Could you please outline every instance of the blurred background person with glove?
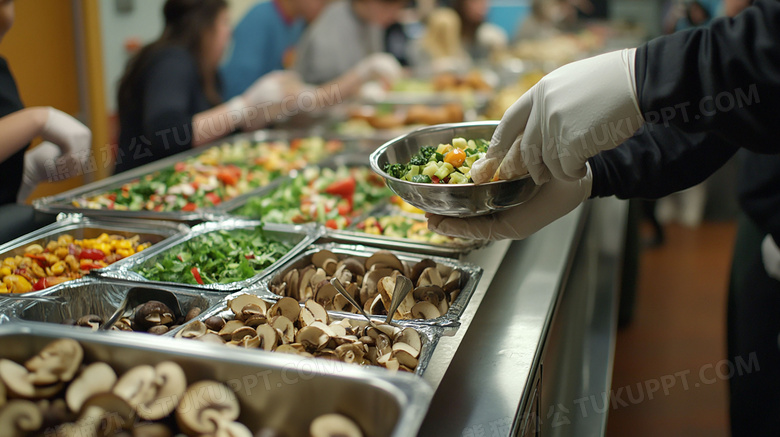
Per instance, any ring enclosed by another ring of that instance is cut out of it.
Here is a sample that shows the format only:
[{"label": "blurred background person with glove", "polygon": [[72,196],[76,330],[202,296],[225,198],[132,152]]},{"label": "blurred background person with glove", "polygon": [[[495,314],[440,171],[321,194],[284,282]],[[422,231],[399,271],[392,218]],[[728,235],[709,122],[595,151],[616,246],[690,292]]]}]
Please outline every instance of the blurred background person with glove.
[{"label": "blurred background person with glove", "polygon": [[260,78],[241,94],[223,103],[218,74],[218,67],[231,36],[227,4],[226,0],[167,0],[164,6],[165,27],[162,34],[157,40],[146,46],[130,61],[120,83],[118,100],[119,104],[120,131],[115,173],[122,172],[213,141],[236,131],[262,128],[278,119],[281,99],[304,89],[293,72],[272,72]]},{"label": "blurred background person with glove", "polygon": [[709,28],[695,29],[656,39],[637,49],[617,52],[573,63],[550,74],[506,112],[485,159],[475,164],[471,175],[478,184],[489,180],[496,174],[507,180],[529,172],[541,189],[528,203],[490,216],[462,219],[429,216],[429,228],[448,235],[491,239],[524,238],[571,211],[589,197],[607,196],[656,198],[697,184],[725,163],[741,146],[751,151],[776,155],[751,158],[741,180],[740,202],[753,230],[740,223],[729,294],[728,335],[728,359],[757,360],[761,370],[730,376],[730,413],[733,436],[775,435],[780,424],[780,348],[777,343],[780,333],[780,254],[774,234],[780,239],[780,204],[777,200],[778,148],[772,123],[780,105],[780,2],[760,0],[733,19],[715,20]]},{"label": "blurred background person with glove", "polygon": [[453,7],[459,16],[461,21],[460,33],[462,44],[474,62],[479,63],[488,61],[490,57],[494,56],[507,48],[508,42],[508,36],[502,28],[486,21],[487,15],[490,8],[490,0],[454,0]]},{"label": "blurred background person with glove", "polygon": [[352,95],[364,84],[372,80],[376,80],[388,85],[399,79],[402,73],[402,67],[395,57],[385,52],[385,29],[397,21],[406,2],[405,0],[339,0],[330,4],[306,31],[297,47],[295,69],[306,83],[320,85],[330,82],[338,85],[342,98]]},{"label": "blurred background person with glove", "polygon": [[[48,107],[36,107],[24,109],[14,78],[5,59],[0,58],[0,128],[0,171],[3,175],[5,184],[0,192],[0,206],[18,202],[25,202],[38,183],[57,177],[59,173],[75,176],[83,161],[88,158],[91,148],[91,131],[76,119],[58,110]],[[15,17],[13,0],[0,1],[0,41],[13,26]],[[31,141],[40,136],[45,142],[28,150]]]},{"label": "blurred background person with glove", "polygon": [[257,3],[246,13],[233,31],[232,46],[227,59],[220,69],[224,87],[223,98],[229,99],[239,95],[260,77],[272,71],[290,68],[294,65],[295,55],[295,47],[303,33],[306,26],[315,21],[327,4],[327,0],[265,0]]}]

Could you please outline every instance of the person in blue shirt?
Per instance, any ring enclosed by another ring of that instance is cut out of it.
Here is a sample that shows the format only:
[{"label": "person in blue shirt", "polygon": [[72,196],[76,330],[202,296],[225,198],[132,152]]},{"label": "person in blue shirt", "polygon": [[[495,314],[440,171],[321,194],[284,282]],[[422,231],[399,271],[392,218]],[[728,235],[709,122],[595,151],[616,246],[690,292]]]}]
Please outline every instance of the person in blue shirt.
[{"label": "person in blue shirt", "polygon": [[313,21],[327,4],[327,0],[264,0],[253,6],[241,20],[233,32],[233,47],[229,57],[221,69],[224,98],[229,99],[242,93],[260,77],[272,71],[281,70],[292,65],[294,48],[303,33],[305,26]]}]

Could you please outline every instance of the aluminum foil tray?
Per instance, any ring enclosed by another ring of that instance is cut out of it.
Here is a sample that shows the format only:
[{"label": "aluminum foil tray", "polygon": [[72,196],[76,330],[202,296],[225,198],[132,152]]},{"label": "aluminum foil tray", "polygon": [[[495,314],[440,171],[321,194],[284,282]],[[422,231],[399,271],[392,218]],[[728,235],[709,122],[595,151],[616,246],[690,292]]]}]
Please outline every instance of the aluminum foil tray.
[{"label": "aluminum foil tray", "polygon": [[343,230],[328,230],[327,237],[337,242],[365,245],[420,254],[457,258],[475,249],[485,246],[490,242],[475,240],[464,240],[460,242],[444,243],[440,244],[406,238],[402,238],[371,234],[360,231],[356,226],[362,221],[370,217],[381,217],[395,215],[407,217],[411,220],[426,220],[424,216],[403,212],[397,207],[387,204],[379,206],[370,212],[362,216],[360,220],[355,220],[350,226]]},{"label": "aluminum foil tray", "polygon": [[[117,268],[107,268],[98,276],[108,278],[119,279],[138,283],[164,285],[210,291],[232,292],[248,288],[272,273],[280,266],[294,257],[319,238],[323,232],[321,228],[314,226],[264,224],[260,221],[233,219],[228,219],[221,222],[208,222],[195,226],[188,234],[143,251],[142,256]],[[244,229],[250,230],[262,225],[267,236],[286,243],[292,246],[289,252],[264,270],[252,277],[241,281],[223,284],[208,284],[200,285],[148,280],[134,270],[143,266],[153,264],[159,256],[192,239],[211,232]]]},{"label": "aluminum foil tray", "polygon": [[[22,321],[61,324],[68,319],[78,320],[81,316],[98,315],[104,320],[108,319],[121,304],[127,293],[134,286],[126,282],[84,278],[60,284],[44,291],[37,296],[29,298],[25,295],[10,299],[8,305],[2,309],[8,321]],[[145,288],[159,289],[169,291],[175,295],[184,314],[196,307],[204,311],[221,301],[224,296],[222,293],[206,293],[187,289],[167,287],[153,287],[145,286]]]},{"label": "aluminum foil tray", "polygon": [[[269,130],[240,134],[220,139],[206,145],[183,152],[119,174],[55,195],[37,199],[32,203],[35,209],[43,213],[56,214],[61,212],[72,213],[80,213],[94,217],[114,217],[136,219],[151,219],[175,221],[196,224],[207,220],[219,211],[214,208],[201,208],[194,211],[170,211],[166,212],[146,211],[125,211],[102,209],[94,209],[74,206],[73,201],[80,198],[94,196],[119,187],[147,175],[173,166],[177,163],[192,157],[200,155],[210,148],[226,143],[231,143],[245,140],[258,142],[267,141],[285,141],[310,136],[319,136],[327,140],[340,138],[315,133],[299,132],[287,132],[276,130]],[[351,145],[351,149],[360,148],[360,145]]]},{"label": "aluminum foil tray", "polygon": [[[449,258],[419,255],[401,252],[393,252],[401,261],[411,265],[427,258],[439,263],[461,270],[462,274],[461,281],[462,286],[461,291],[446,314],[435,319],[423,320],[419,319],[407,320],[395,320],[409,326],[421,326],[438,327],[444,329],[445,335],[453,335],[460,325],[460,319],[477,287],[482,274],[482,268],[473,264],[462,262]],[[270,291],[272,284],[279,283],[287,272],[294,268],[301,268],[311,264],[312,255],[322,249],[329,250],[341,258],[350,256],[365,259],[372,255],[378,248],[359,245],[351,245],[332,243],[315,245],[290,260],[278,269],[273,275],[269,276],[260,284],[263,295],[277,299],[282,297]],[[336,315],[362,318],[362,316],[339,311],[328,311],[332,314]],[[386,316],[370,316],[377,320],[384,320]]]},{"label": "aluminum foil tray", "polygon": [[[78,239],[95,238],[104,233],[121,235],[128,238],[139,234],[141,242],[148,241],[154,244],[148,250],[152,250],[159,245],[163,245],[176,238],[185,236],[190,228],[184,224],[158,221],[138,221],[114,218],[110,219],[93,219],[77,214],[61,214],[57,221],[38,230],[6,243],[0,246],[0,259],[23,254],[26,247],[31,244],[40,244],[45,247],[47,241],[55,240],[62,235],[69,234]],[[93,270],[92,273],[98,274],[109,269],[119,269],[123,264],[131,263],[143,256],[144,251],[118,261],[105,268]],[[35,296],[47,290],[25,293],[24,296]],[[6,299],[8,295],[0,295],[0,302]]]},{"label": "aluminum foil tray", "polygon": [[[429,364],[432,356],[443,332],[441,328],[433,326],[423,326],[402,321],[396,321],[399,326],[404,327],[410,327],[416,330],[420,335],[422,345],[418,361],[418,365],[415,370],[415,375],[421,376]],[[218,316],[222,317],[226,320],[232,320],[234,315],[232,311],[228,308],[228,302],[231,298],[244,293],[236,293],[225,298],[223,303],[203,312],[196,320],[204,321],[210,317],[214,316]],[[367,324],[366,319],[360,315],[332,311],[328,311],[329,317],[333,320],[349,319],[359,323],[361,327]],[[376,366],[362,366],[354,365],[354,367],[367,367],[371,368],[376,367],[381,371],[391,373],[387,370]],[[254,350],[249,350],[262,355],[268,354],[268,352],[260,349]],[[198,342],[197,340],[185,339],[179,339],[188,342]],[[265,298],[270,306],[275,301]],[[323,358],[314,358],[317,360],[330,361]],[[345,363],[343,365],[352,367],[353,366]],[[176,335],[173,330],[170,335]],[[179,329],[184,329],[186,325]],[[237,348],[232,348],[229,350],[234,350]]]},{"label": "aluminum foil tray", "polygon": [[349,365],[332,361],[300,357],[286,354],[268,354],[234,348],[226,355],[224,347],[199,342],[112,332],[98,334],[85,330],[65,330],[53,325],[15,323],[0,326],[0,356],[21,363],[38,353],[48,343],[63,337],[79,341],[84,350],[84,362],[104,361],[120,375],[136,365],[173,361],[181,365],[190,384],[202,380],[213,380],[225,383],[237,395],[241,410],[239,420],[254,432],[264,427],[270,427],[289,436],[307,436],[310,422],[319,415],[338,412],[347,415],[357,422],[367,437],[405,437],[416,435],[432,397],[432,389],[415,376]]}]

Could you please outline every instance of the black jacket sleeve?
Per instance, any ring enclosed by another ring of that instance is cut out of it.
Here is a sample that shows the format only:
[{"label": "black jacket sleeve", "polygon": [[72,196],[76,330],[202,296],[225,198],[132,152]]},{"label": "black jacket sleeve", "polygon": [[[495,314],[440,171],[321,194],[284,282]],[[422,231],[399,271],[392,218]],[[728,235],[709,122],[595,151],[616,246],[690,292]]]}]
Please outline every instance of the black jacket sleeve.
[{"label": "black jacket sleeve", "polygon": [[726,141],[718,135],[701,133],[687,133],[673,126],[647,125],[628,140],[616,148],[601,153],[589,159],[593,178],[592,192],[591,197],[600,197],[615,196],[619,198],[642,198],[655,199],[693,186],[703,181],[723,165],[735,154],[739,147]]},{"label": "black jacket sleeve", "polygon": [[736,17],[715,20],[709,27],[686,31],[658,38],[638,48],[635,63],[635,74],[640,109],[649,123],[673,125],[687,132],[711,132],[751,150],[766,153],[780,152],[780,142],[776,141],[776,116],[780,111],[780,0],[756,0],[754,4]]},{"label": "black jacket sleeve", "polygon": [[780,189],[780,155],[760,155],[746,151],[741,151],[741,157],[743,161],[737,190],[739,202],[744,212],[764,231],[772,235],[776,242],[780,242]]}]

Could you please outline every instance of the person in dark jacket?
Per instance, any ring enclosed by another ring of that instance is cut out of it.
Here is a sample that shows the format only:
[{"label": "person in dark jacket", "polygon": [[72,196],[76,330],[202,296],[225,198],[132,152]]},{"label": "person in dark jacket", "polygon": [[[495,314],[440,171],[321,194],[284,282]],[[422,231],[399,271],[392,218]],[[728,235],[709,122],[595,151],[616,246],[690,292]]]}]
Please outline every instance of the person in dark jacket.
[{"label": "person in dark jacket", "polygon": [[167,0],[164,6],[165,27],[162,34],[157,40],[143,48],[129,63],[120,83],[118,99],[120,124],[119,142],[116,159],[116,172],[122,172],[218,139],[239,129],[247,130],[260,128],[277,119],[270,111],[268,105],[274,105],[300,88],[300,83],[294,73],[272,72],[260,78],[242,94],[226,102],[222,103],[218,66],[229,41],[231,33],[226,0]]}]

